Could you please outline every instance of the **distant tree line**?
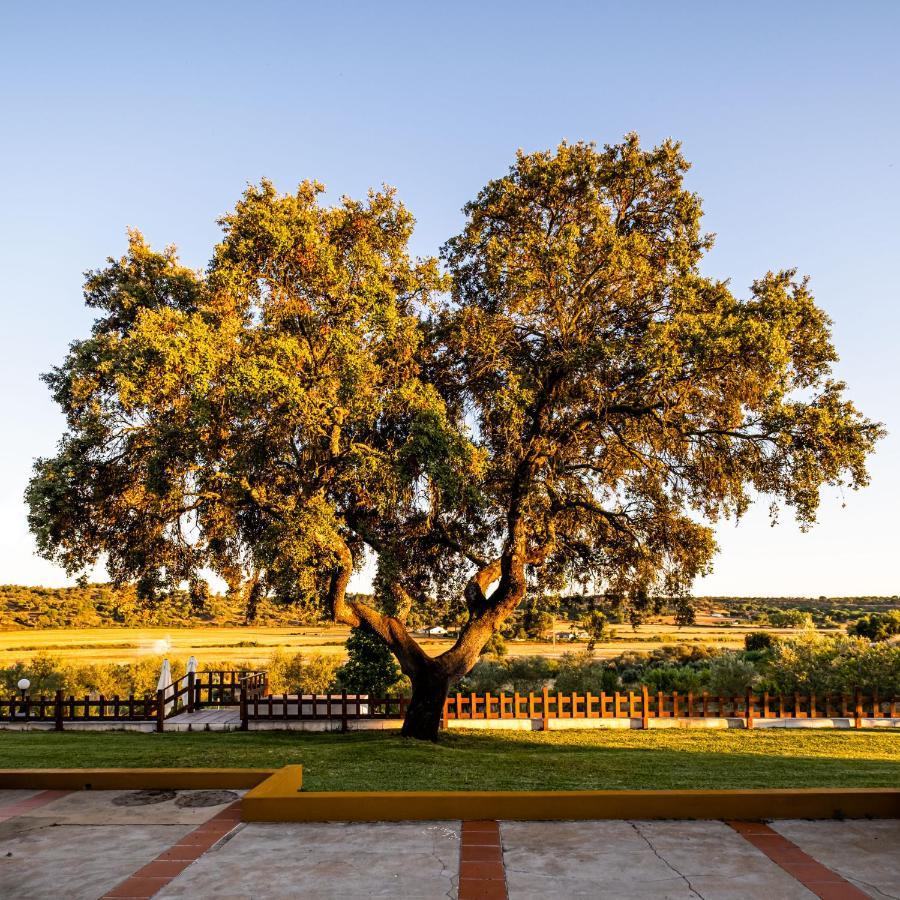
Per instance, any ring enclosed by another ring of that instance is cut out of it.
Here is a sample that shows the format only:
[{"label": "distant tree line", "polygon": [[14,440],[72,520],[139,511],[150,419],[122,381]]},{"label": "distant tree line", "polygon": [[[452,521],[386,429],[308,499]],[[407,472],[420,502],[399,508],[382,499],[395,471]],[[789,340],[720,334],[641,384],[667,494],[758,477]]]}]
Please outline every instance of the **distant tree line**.
[{"label": "distant tree line", "polygon": [[157,602],[151,604],[139,599],[134,585],[115,586],[107,583],[90,583],[72,587],[54,588],[12,585],[0,585],[0,629],[31,628],[63,628],[222,625],[221,626],[307,624],[316,624],[322,618],[305,607],[276,604],[260,598],[248,606],[246,595],[238,593],[214,593],[206,589],[192,591],[178,590],[157,598]]}]

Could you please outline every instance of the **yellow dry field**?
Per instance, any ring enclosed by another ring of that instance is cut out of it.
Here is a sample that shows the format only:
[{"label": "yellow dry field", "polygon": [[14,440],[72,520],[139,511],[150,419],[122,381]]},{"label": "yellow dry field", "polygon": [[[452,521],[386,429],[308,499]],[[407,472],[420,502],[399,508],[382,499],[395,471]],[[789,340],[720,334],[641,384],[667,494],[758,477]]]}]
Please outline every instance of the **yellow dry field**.
[{"label": "yellow dry field", "polygon": [[[143,628],[31,629],[0,632],[0,668],[19,660],[27,660],[42,651],[72,663],[88,664],[132,662],[146,656],[166,655],[179,659],[195,655],[200,663],[229,660],[263,665],[275,651],[345,655],[344,643],[350,630],[344,627],[247,627]],[[647,652],[664,644],[707,642],[719,648],[743,648],[745,634],[758,629],[751,626],[727,625],[718,619],[702,617],[697,625],[680,629],[664,622],[644,624],[633,630],[628,626],[616,626],[616,639],[597,645],[596,656],[606,658],[628,651]],[[510,656],[542,655],[552,657],[584,649],[585,643],[559,640],[555,642],[507,641],[507,649]],[[450,646],[450,640],[419,638],[428,653],[435,655]],[[767,629],[776,633],[791,634],[789,630]]]}]

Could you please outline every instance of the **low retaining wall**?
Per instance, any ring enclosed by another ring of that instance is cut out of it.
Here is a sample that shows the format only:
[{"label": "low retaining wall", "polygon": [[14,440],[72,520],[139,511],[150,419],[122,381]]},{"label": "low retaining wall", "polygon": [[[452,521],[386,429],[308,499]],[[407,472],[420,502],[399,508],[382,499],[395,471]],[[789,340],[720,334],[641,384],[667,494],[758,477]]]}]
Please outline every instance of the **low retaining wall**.
[{"label": "low retaining wall", "polygon": [[272,822],[454,820],[504,819],[508,820],[695,819],[755,820],[785,818],[900,818],[900,788],[824,789],[672,790],[539,791],[353,792],[303,792],[303,766],[286,766],[277,770],[237,768],[123,769],[0,769],[0,788],[52,790],[249,789],[240,802],[243,821]]},{"label": "low retaining wall", "polygon": [[900,816],[900,789],[784,789],[778,790],[570,791],[346,792],[303,792],[301,766],[286,766],[243,796],[241,803],[243,821],[268,822],[455,820],[507,819],[512,820],[685,819],[757,820],[779,818],[892,818]]}]

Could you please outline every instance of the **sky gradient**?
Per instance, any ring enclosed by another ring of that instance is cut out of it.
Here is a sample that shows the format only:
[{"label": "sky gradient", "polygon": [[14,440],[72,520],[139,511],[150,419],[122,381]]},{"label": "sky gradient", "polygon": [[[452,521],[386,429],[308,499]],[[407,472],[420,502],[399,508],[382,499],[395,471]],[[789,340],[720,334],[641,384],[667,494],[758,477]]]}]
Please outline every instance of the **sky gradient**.
[{"label": "sky gradient", "polygon": [[156,248],[174,242],[187,265],[204,267],[219,233],[214,220],[232,206],[246,184],[268,176],[285,192],[307,177],[325,182],[331,199],[385,183],[394,185],[417,219],[413,251],[430,255],[462,225],[461,207],[487,180],[504,174],[516,151],[555,147],[562,138],[614,142],[633,130],[649,145],[672,135],[693,163],[687,184],[704,198],[705,227],[718,238],[702,269],[711,276],[729,278],[738,295],[767,270],[793,266],[811,276],[814,295],[833,319],[839,374],[860,409],[890,431],[871,461],[871,487],[844,497],[826,490],[817,527],[802,535],[789,514],[772,530],[764,500],[739,523],[719,526],[716,572],[695,585],[696,594],[833,596],[900,593],[898,565],[900,489],[900,290],[896,271],[900,252],[900,5],[892,2],[719,4],[615,3],[302,4],[185,3],[5,5],[0,26],[0,172],[0,293],[5,331],[0,363],[3,433],[0,443],[0,583],[64,585],[65,573],[35,556],[22,497],[33,457],[51,454],[64,425],[38,375],[60,361],[70,340],[86,335],[92,319],[81,298],[82,272],[125,250],[125,227],[138,226]]}]

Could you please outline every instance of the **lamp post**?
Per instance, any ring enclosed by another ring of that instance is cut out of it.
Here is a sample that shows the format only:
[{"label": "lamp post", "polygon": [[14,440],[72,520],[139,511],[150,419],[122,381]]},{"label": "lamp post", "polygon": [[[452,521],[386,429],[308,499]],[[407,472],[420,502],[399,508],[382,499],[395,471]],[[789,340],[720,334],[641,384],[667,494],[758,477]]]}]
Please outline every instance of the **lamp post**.
[{"label": "lamp post", "polygon": [[18,715],[27,716],[27,692],[31,685],[31,683],[29,679],[23,677],[18,681],[17,685],[22,694],[22,703]]}]

